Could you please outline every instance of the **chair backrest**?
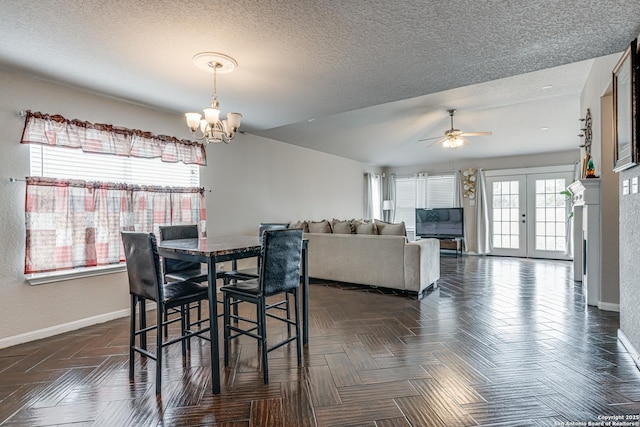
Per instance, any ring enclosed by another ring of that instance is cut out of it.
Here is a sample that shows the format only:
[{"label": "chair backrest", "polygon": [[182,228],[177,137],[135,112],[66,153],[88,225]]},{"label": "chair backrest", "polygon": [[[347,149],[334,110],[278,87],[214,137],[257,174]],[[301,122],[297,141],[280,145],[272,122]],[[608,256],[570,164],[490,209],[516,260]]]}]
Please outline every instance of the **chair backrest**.
[{"label": "chair backrest", "polygon": [[261,252],[262,263],[261,261],[259,280],[261,289],[263,293],[268,296],[298,287],[300,282],[300,266],[303,236],[303,229],[273,229],[275,230],[264,230]]},{"label": "chair backrest", "polygon": [[152,233],[143,233],[126,231],[122,231],[121,233],[125,254],[129,284],[130,293],[152,300],[157,302],[163,298],[163,292],[159,258],[157,249],[156,236]]},{"label": "chair backrest", "polygon": [[262,243],[262,236],[265,230],[283,229],[287,229],[290,225],[287,223],[260,223],[259,228],[259,240],[261,245]]},{"label": "chair backrest", "polygon": [[[159,227],[160,241],[186,239],[198,239],[198,228],[197,224],[191,224],[189,225],[184,225],[162,226]],[[165,274],[169,274],[178,271],[189,269],[200,269],[200,263],[180,260],[163,258],[162,263],[163,270]]]}]

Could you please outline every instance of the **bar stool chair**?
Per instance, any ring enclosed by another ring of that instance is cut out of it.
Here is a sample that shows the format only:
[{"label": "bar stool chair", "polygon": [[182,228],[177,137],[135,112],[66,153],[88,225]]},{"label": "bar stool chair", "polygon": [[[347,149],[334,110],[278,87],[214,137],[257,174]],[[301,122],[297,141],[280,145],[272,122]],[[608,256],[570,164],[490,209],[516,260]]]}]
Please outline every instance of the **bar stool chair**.
[{"label": "bar stool chair", "polygon": [[[197,322],[199,329],[193,331],[188,311],[191,303],[208,299],[208,289],[206,284],[187,281],[175,281],[163,283],[155,235],[151,233],[140,233],[123,231],[121,233],[125,254],[131,299],[130,339],[129,348],[129,378],[133,381],[134,373],[134,357],[136,353],[156,361],[156,394],[161,395],[161,372],[164,347],[178,342],[182,343],[182,355],[186,358],[186,343],[195,336],[209,340],[203,334],[210,331],[210,325],[202,328],[202,321]],[[181,313],[180,318],[169,321],[169,323],[179,320],[181,324],[181,332],[179,337],[171,339],[162,333],[162,327],[167,325],[164,314],[171,309],[176,309]],[[157,305],[156,324],[147,328],[145,306],[145,301],[154,301]],[[155,354],[147,350],[146,333],[156,330],[156,349]],[[136,325],[137,309],[140,305],[140,314],[139,325]],[[140,338],[140,345],[136,345],[136,337]]]},{"label": "bar stool chair", "polygon": [[[302,362],[299,313],[298,291],[300,282],[300,268],[303,234],[301,229],[264,230],[262,243],[260,269],[258,278],[229,284],[222,287],[224,306],[224,361],[226,368],[229,364],[229,345],[231,340],[244,335],[257,339],[261,348],[263,376],[265,385],[269,383],[267,353],[295,340],[297,345],[297,361],[300,366]],[[288,327],[295,326],[295,335],[291,336],[290,331],[288,338],[269,347],[267,341],[267,317],[273,318],[286,323]],[[291,320],[289,316],[285,318],[273,314],[270,310],[280,308],[281,301],[275,304],[267,304],[267,298],[282,293],[293,296],[294,302],[295,320]],[[256,319],[250,319],[231,313],[231,304],[233,300],[238,303],[247,302],[256,305]],[[231,319],[248,324],[246,329],[231,324]]]},{"label": "bar stool chair", "polygon": [[[256,267],[237,270],[235,269],[225,274],[225,284],[228,284],[232,280],[248,280],[257,278],[259,274],[260,258],[258,258]],[[262,246],[263,231],[267,230],[282,229],[287,229],[289,225],[288,223],[259,223],[259,241]]]},{"label": "bar stool chair", "polygon": [[[164,282],[179,281],[189,281],[202,283],[208,281],[207,270],[201,263],[196,262],[165,258],[163,256],[162,261],[162,267]],[[198,228],[197,224],[182,225],[159,226],[160,241],[187,239],[195,239],[199,238]],[[197,302],[197,315],[198,321],[202,321],[201,308],[201,302]],[[165,320],[167,322],[170,312],[165,312]],[[168,325],[165,328],[165,334],[168,334]]]}]

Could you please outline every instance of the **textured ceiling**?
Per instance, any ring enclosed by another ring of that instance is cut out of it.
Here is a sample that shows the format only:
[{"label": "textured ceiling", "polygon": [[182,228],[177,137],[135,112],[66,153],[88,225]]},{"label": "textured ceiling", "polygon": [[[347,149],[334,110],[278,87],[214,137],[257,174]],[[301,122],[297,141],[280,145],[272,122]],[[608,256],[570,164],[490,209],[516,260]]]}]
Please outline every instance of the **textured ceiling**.
[{"label": "textured ceiling", "polygon": [[[30,2],[0,0],[0,66],[179,113],[198,110],[210,103],[211,77],[194,66],[191,57],[201,51],[219,51],[234,57],[240,65],[235,72],[218,78],[218,89],[222,112],[237,111],[244,115],[242,129],[248,132],[378,165],[395,166],[438,162],[455,156],[469,158],[563,150],[578,147],[579,96],[593,58],[621,52],[640,31],[640,4],[637,0],[563,1],[502,0],[498,1],[454,0],[445,1],[387,0],[316,1],[238,0],[233,2],[202,0],[69,0]],[[494,137],[475,138],[472,145],[445,154],[437,146],[427,151],[416,139],[439,135],[449,127],[446,108],[457,108],[455,127],[470,131],[494,131]],[[550,128],[540,135],[542,126]]]}]

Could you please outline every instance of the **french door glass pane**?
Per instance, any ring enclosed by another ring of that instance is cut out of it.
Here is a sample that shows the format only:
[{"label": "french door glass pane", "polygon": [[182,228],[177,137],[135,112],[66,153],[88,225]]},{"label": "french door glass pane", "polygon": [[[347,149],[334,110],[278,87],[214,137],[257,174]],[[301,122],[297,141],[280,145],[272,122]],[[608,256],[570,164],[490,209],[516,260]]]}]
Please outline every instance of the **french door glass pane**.
[{"label": "french door glass pane", "polygon": [[567,211],[565,199],[559,193],[566,188],[565,179],[541,179],[536,181],[535,187],[536,191],[535,199],[536,203],[535,231],[536,235],[535,240],[535,249],[545,251],[564,251],[566,243],[566,225]]},{"label": "french door glass pane", "polygon": [[494,248],[498,248],[519,249],[519,232],[518,215],[520,210],[519,203],[519,188],[518,181],[493,182],[492,204],[493,232],[493,244]]}]

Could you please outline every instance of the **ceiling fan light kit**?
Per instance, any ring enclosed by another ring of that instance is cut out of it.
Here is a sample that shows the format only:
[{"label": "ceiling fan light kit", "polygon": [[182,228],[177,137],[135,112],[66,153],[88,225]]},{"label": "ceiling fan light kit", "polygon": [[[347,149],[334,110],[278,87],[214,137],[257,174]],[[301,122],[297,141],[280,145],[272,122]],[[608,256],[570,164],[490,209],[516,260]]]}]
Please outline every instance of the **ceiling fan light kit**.
[{"label": "ceiling fan light kit", "polygon": [[450,116],[451,128],[444,132],[444,136],[428,138],[419,141],[424,141],[434,139],[438,139],[426,148],[429,148],[440,143],[445,148],[449,148],[454,149],[470,142],[465,136],[488,136],[492,135],[492,132],[463,132],[459,129],[455,129],[453,123],[453,117],[456,110],[454,109],[447,109]]},{"label": "ceiling fan light kit", "polygon": [[204,140],[208,143],[216,143],[220,142],[229,143],[235,136],[240,126],[242,115],[239,113],[228,113],[226,119],[220,121],[220,113],[219,102],[217,98],[217,74],[222,73],[230,73],[238,66],[237,62],[229,56],[220,53],[212,52],[204,52],[196,54],[193,58],[193,63],[202,70],[213,74],[213,93],[210,107],[203,109],[204,117],[199,113],[186,113],[185,116],[187,125],[191,131],[194,138],[198,140]]}]

